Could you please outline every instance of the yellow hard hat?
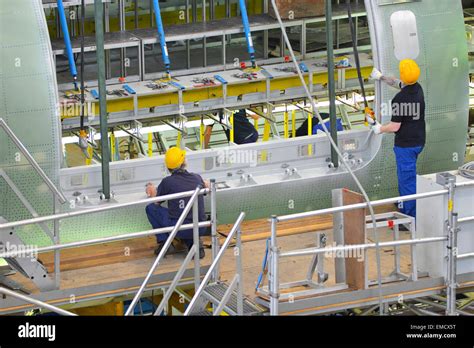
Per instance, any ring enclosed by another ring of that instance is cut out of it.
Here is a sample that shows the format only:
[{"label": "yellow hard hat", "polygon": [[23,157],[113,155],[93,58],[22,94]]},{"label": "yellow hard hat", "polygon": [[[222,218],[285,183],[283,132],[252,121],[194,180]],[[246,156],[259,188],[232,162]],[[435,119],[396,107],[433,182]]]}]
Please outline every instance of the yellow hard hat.
[{"label": "yellow hard hat", "polygon": [[185,159],[186,152],[177,147],[172,147],[167,150],[167,151],[165,155],[165,163],[168,169],[172,170],[178,168],[184,163]]},{"label": "yellow hard hat", "polygon": [[415,84],[418,80],[420,75],[420,69],[418,65],[414,60],[410,59],[406,59],[401,61],[399,67],[400,73],[400,77],[402,81],[405,85],[411,85]]}]

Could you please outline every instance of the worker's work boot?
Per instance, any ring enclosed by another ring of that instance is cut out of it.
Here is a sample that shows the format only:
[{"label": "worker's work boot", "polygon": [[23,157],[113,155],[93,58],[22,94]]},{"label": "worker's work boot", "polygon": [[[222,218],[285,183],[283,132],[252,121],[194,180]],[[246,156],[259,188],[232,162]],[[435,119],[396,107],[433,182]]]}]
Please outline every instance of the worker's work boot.
[{"label": "worker's work boot", "polygon": [[[205,253],[203,245],[203,243],[200,238],[199,243],[199,259],[203,259],[205,257]],[[192,248],[193,244],[187,244],[188,250],[188,251]],[[194,257],[193,258],[194,260]]]},{"label": "worker's work boot", "polygon": [[205,253],[203,245],[203,243],[200,239],[199,244],[199,258],[202,259],[205,257]]},{"label": "worker's work boot", "polygon": [[[166,256],[184,252],[186,249],[184,245],[179,241],[175,239],[170,246],[167,251],[165,255]],[[159,255],[165,243],[163,242],[164,243],[159,243],[157,247],[155,248],[154,253],[155,255]]]}]

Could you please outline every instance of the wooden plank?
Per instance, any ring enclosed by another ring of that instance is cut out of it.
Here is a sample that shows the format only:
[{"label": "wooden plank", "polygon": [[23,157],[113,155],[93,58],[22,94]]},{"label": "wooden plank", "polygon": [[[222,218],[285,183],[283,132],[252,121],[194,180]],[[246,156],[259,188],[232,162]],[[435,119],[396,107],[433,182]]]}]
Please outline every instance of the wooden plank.
[{"label": "wooden plank", "polygon": [[[366,215],[365,208],[347,211],[343,213],[344,219],[344,240],[346,245],[364,244],[366,239],[365,232],[365,217]],[[355,290],[365,289],[366,270],[365,263],[365,259],[359,260],[354,257],[345,257],[346,271],[346,281],[349,287]],[[361,194],[345,189],[342,191],[343,201],[343,205],[350,205],[364,202],[364,198]]]},{"label": "wooden plank", "polygon": [[[312,17],[321,16],[325,14],[325,0],[276,0],[278,11],[283,19],[295,19],[307,17]],[[269,13],[272,17],[276,17],[272,6],[270,4],[269,9]]]},{"label": "wooden plank", "polygon": [[[153,236],[139,238],[78,248],[64,249],[61,253],[61,270],[64,271],[93,267],[148,258],[153,256],[153,251],[156,246],[156,242]],[[278,224],[278,236],[281,237],[326,230],[331,229],[333,225],[331,215],[318,216],[301,219],[294,221],[283,222]],[[270,225],[266,218],[265,219],[252,220],[244,221],[242,225],[242,240],[244,243],[253,242],[266,239],[270,237]],[[51,252],[41,254],[40,259],[48,269],[48,272],[53,272],[54,254]],[[221,243],[232,227],[230,224],[218,225],[218,232],[223,235]],[[210,245],[210,237],[204,237],[204,245]]]},{"label": "wooden plank", "polygon": [[[280,222],[278,225],[277,232],[278,236],[289,236],[297,234],[309,233],[331,229],[333,228],[333,222],[332,215],[328,214],[329,215],[323,215],[304,218],[293,221]],[[264,240],[270,237],[270,224],[266,218],[265,219],[251,220],[244,221],[241,226],[243,242],[251,242],[259,240]],[[218,231],[223,237],[227,236],[232,227],[232,224],[218,225]],[[375,208],[376,213],[385,213],[393,210],[393,205],[378,207]]]},{"label": "wooden plank", "polygon": [[[66,249],[61,252],[61,270],[64,271],[98,266],[146,258],[153,255],[153,251],[156,246],[156,241],[154,237],[143,237],[134,239],[76,248]],[[54,270],[54,252],[40,254],[40,259],[50,273]]]}]

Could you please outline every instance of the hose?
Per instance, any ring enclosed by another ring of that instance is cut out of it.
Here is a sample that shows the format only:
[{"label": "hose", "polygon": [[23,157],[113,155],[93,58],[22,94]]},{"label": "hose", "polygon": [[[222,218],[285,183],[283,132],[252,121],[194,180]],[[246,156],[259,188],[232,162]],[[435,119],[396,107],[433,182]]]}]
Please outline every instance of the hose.
[{"label": "hose", "polygon": [[65,13],[64,5],[62,0],[57,0],[57,7],[58,13],[61,29],[63,33],[63,37],[65,46],[65,51],[68,58],[69,63],[69,67],[70,73],[73,78],[73,83],[76,90],[77,90],[77,71],[71,42],[67,20]]},{"label": "hose", "polygon": [[161,11],[158,0],[153,0],[153,5],[155,16],[155,20],[157,28],[159,41],[160,43],[162,53],[162,57],[165,68],[167,78],[171,78],[170,71],[170,62],[168,50],[161,15]]},{"label": "hose", "polygon": [[332,138],[320,114],[318,109],[305,81],[301,68],[298,63],[284,26],[277,6],[275,0],[271,0],[272,5],[283,35],[286,44],[292,58],[292,60],[306,95],[309,100],[318,119],[335,152],[336,152],[342,163],[356,184],[363,196],[368,206],[372,220],[375,237],[377,260],[377,274],[378,294],[378,298],[380,313],[382,316],[384,311],[383,306],[380,261],[380,248],[377,234],[377,230],[375,212],[367,193],[360,182],[351,169],[347,161],[341,153],[338,147]]},{"label": "hose", "polygon": [[247,43],[248,51],[252,65],[253,68],[256,68],[255,54],[255,50],[253,44],[253,42],[250,29],[250,25],[248,17],[246,5],[246,1],[244,0],[239,0],[239,2],[241,13],[242,20],[246,39]]},{"label": "hose", "polygon": [[271,239],[269,237],[266,241],[266,248],[264,258],[262,264],[262,270],[258,277],[257,282],[255,289],[255,292],[257,292],[259,287],[263,280],[264,276],[267,272],[267,265],[269,250],[269,244]]},{"label": "hose", "polygon": [[369,106],[366,96],[365,87],[363,81],[361,70],[360,60],[359,55],[357,44],[355,29],[352,13],[351,7],[350,0],[346,0],[348,15],[350,29],[355,61],[357,73],[358,73],[358,78],[364,103],[365,108],[368,108]]},{"label": "hose", "polygon": [[81,0],[81,23],[80,29],[81,43],[80,60],[81,58],[80,71],[80,101],[81,105],[80,110],[80,126],[79,141],[79,145],[86,159],[91,159],[91,156],[89,155],[88,148],[87,133],[84,127],[85,115],[85,88],[84,73],[85,67],[84,54],[85,16],[85,0]]},{"label": "hose", "polygon": [[474,161],[467,163],[462,166],[458,169],[460,175],[467,179],[474,180]]}]

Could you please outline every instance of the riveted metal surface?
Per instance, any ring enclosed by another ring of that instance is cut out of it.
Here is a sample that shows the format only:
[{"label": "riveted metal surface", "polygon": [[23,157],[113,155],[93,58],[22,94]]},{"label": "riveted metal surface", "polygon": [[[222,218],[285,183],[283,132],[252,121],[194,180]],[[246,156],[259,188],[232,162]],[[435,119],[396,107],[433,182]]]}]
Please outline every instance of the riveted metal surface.
[{"label": "riveted metal surface", "polygon": [[[58,184],[59,169],[62,158],[60,152],[60,133],[56,76],[53,64],[49,36],[41,2],[32,0],[21,1],[11,0],[3,0],[0,4],[0,115],[34,157],[38,163],[55,184]],[[28,199],[39,214],[51,214],[53,210],[53,200],[52,195],[41,181],[38,175],[22,156],[18,150],[4,132],[0,129],[0,166]],[[3,180],[0,180],[0,215],[11,221],[31,217],[30,215]],[[18,230],[19,237],[32,243],[45,241],[43,232],[34,226]]]},{"label": "riveted metal surface", "polygon": [[[398,61],[395,57],[390,22],[391,13],[400,10],[410,10],[416,15],[421,52],[417,59],[422,71],[420,82],[424,89],[427,103],[426,115],[428,134],[426,147],[418,162],[420,174],[455,169],[460,165],[464,156],[468,111],[468,94],[467,83],[468,69],[463,17],[460,0],[428,0],[379,6],[377,0],[365,0],[367,10],[375,65],[386,74],[398,75]],[[8,57],[0,62],[0,112],[53,180],[57,183],[61,156],[59,149],[59,116],[55,108],[57,87],[51,63],[51,49],[42,10],[38,1],[1,0],[0,9],[0,41],[1,57]],[[210,178],[226,174],[226,170],[235,174],[239,170],[254,172],[255,185],[245,185],[219,190],[217,200],[219,224],[234,221],[238,212],[245,211],[250,219],[317,209],[331,205],[331,189],[344,187],[357,189],[347,173],[329,171],[324,162],[328,144],[315,136],[315,157],[310,159],[294,156],[305,147],[294,146],[293,139],[285,140],[285,148],[278,147],[279,141],[266,142],[271,148],[262,149],[262,144],[245,145],[238,148],[258,151],[260,160],[265,152],[268,163],[260,161],[257,166],[236,164],[218,168],[215,164],[216,154],[211,152],[195,152],[188,155],[189,169]],[[81,218],[64,220],[61,224],[61,240],[65,242],[131,232],[149,228],[143,206],[114,212],[96,214]],[[370,138],[368,149],[362,155],[364,162],[354,171],[372,199],[397,195],[397,182],[392,135]],[[15,150],[5,137],[0,136],[0,160],[7,173],[29,199],[40,214],[51,213],[51,195],[26,163],[14,161]],[[120,200],[120,193],[143,192],[142,171],[147,171],[152,176],[145,178],[158,184],[164,174],[162,156],[148,159],[117,162],[111,165],[112,189]],[[100,166],[61,170],[61,186],[70,193],[75,191],[74,181],[81,183],[76,190],[85,191],[96,200],[100,186]],[[1,213],[9,220],[17,220],[30,216],[2,181],[0,185]],[[376,83],[376,109],[380,115],[382,105],[388,104],[397,91],[390,87]],[[274,180],[282,171],[281,167],[287,158],[293,158],[302,177],[290,180]],[[19,232],[28,241],[40,244],[47,243],[47,238],[39,229],[32,228]],[[28,66],[25,70],[17,69],[10,60],[16,56],[25,56],[25,49],[29,56],[24,58]],[[382,121],[387,122],[390,115],[382,113]],[[61,209],[65,211],[71,208],[65,204]],[[203,163],[214,164],[211,170]],[[138,194],[129,199],[144,198]]]}]

